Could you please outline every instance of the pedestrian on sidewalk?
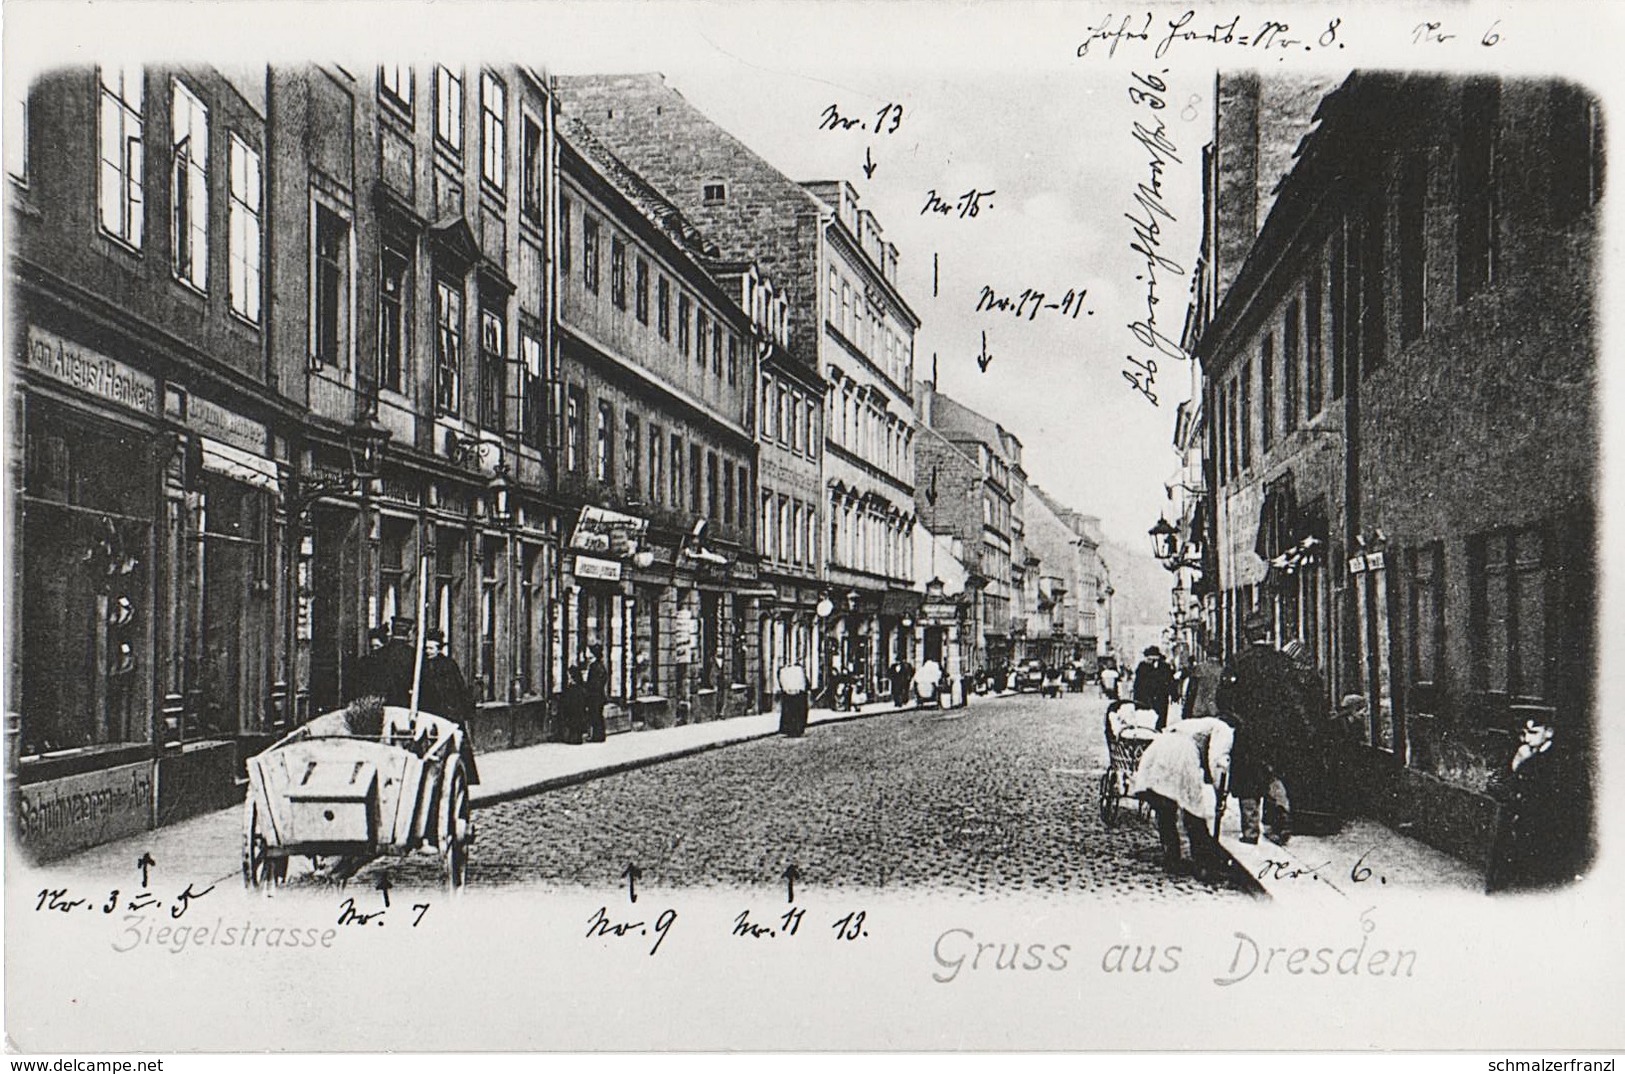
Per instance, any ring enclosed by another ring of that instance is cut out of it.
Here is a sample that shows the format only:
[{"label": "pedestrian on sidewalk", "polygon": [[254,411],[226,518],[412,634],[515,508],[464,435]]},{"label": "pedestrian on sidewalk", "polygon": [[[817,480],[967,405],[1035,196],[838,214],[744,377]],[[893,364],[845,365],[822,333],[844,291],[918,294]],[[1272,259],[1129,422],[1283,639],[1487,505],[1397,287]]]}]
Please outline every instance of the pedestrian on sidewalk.
[{"label": "pedestrian on sidewalk", "polygon": [[603,659],[603,646],[596,642],[589,645],[589,658],[584,674],[590,741],[603,743],[607,738],[605,725],[604,712],[607,703],[608,671]]},{"label": "pedestrian on sidewalk", "polygon": [[1197,718],[1219,716],[1219,710],[1217,700],[1219,687],[1223,680],[1224,672],[1221,647],[1217,641],[1209,641],[1205,649],[1191,666],[1187,675],[1181,705],[1181,717],[1186,720]]},{"label": "pedestrian on sidewalk", "polygon": [[1214,833],[1230,769],[1234,731],[1228,722],[1214,716],[1175,721],[1167,730],[1155,734],[1145,748],[1130,784],[1130,792],[1145,799],[1156,815],[1164,863],[1171,872],[1184,872],[1187,859],[1182,855],[1178,821],[1182,821],[1189,848],[1189,867],[1200,880],[1217,878],[1221,857]]},{"label": "pedestrian on sidewalk", "polygon": [[779,733],[787,737],[803,737],[807,726],[809,705],[808,682],[805,670],[800,664],[791,664],[781,668],[778,673],[778,697],[780,710]]},{"label": "pedestrian on sidewalk", "polygon": [[1157,713],[1156,727],[1160,730],[1166,726],[1168,709],[1174,692],[1174,679],[1172,669],[1158,646],[1150,646],[1144,650],[1144,658],[1136,669],[1133,687],[1133,701],[1137,708],[1153,710]]},{"label": "pedestrian on sidewalk", "polygon": [[889,668],[889,681],[892,700],[895,707],[902,708],[908,704],[910,686],[913,676],[913,667],[900,657]]},{"label": "pedestrian on sidewalk", "polygon": [[469,724],[474,714],[475,702],[460,667],[444,646],[445,640],[443,633],[437,629],[429,629],[424,636],[424,659],[419,701],[420,709],[443,717],[456,723],[462,731],[461,752],[469,785],[480,783],[475,761]]},{"label": "pedestrian on sidewalk", "polygon": [[1301,724],[1299,682],[1290,660],[1271,643],[1270,618],[1261,610],[1252,611],[1244,618],[1244,630],[1250,645],[1232,659],[1215,696],[1219,710],[1235,719],[1237,726],[1233,753],[1231,790],[1241,805],[1241,841],[1258,843],[1261,813],[1265,837],[1283,846],[1291,836],[1291,799],[1282,775],[1296,747],[1291,729]]},{"label": "pedestrian on sidewalk", "polygon": [[1556,730],[1552,717],[1543,712],[1526,717],[1521,729],[1520,742],[1505,768],[1493,775],[1487,790],[1501,805],[1486,878],[1486,891],[1551,888],[1575,880],[1580,869],[1575,850],[1583,825],[1577,815],[1579,789],[1566,768],[1564,754],[1556,748]]},{"label": "pedestrian on sidewalk", "polygon": [[587,690],[583,680],[582,666],[573,664],[566,669],[566,683],[560,697],[560,711],[563,740],[568,744],[583,744],[589,728]]},{"label": "pedestrian on sidewalk", "polygon": [[942,684],[943,674],[940,664],[928,656],[913,675],[911,686],[920,707],[934,706],[938,705],[938,692]]}]

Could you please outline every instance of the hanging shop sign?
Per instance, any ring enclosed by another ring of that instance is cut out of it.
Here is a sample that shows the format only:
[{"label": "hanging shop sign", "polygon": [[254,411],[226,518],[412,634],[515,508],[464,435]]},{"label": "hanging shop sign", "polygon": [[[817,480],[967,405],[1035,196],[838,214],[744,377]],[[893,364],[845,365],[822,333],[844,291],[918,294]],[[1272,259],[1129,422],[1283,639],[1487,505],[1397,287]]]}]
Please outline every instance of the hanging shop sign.
[{"label": "hanging shop sign", "polygon": [[593,506],[584,506],[570,541],[570,548],[584,552],[604,554],[626,559],[637,552],[648,525],[648,520]]},{"label": "hanging shop sign", "polygon": [[620,581],[622,577],[622,565],[619,561],[607,560],[581,555],[577,555],[575,559],[574,574],[578,580]]},{"label": "hanging shop sign", "polygon": [[26,365],[29,370],[112,403],[151,417],[158,417],[160,405],[156,379],[117,360],[66,340],[34,325],[29,325]]}]

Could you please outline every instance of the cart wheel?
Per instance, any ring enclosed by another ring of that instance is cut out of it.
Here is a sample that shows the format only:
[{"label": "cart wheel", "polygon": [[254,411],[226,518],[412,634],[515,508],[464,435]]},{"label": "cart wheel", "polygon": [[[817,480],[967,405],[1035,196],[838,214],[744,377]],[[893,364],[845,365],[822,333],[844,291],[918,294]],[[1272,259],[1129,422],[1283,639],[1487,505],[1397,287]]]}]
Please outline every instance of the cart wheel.
[{"label": "cart wheel", "polygon": [[1102,773],[1100,780],[1100,815],[1104,824],[1108,827],[1114,826],[1119,812],[1119,803],[1116,783],[1112,772]]},{"label": "cart wheel", "polygon": [[279,885],[285,881],[288,868],[288,858],[284,856],[274,856],[270,854],[264,823],[257,801],[251,796],[247,802],[244,828],[243,871],[245,886],[254,889]]},{"label": "cart wheel", "polygon": [[471,808],[466,775],[460,757],[453,756],[448,762],[441,795],[439,835],[439,847],[448,889],[455,891],[463,886],[466,880],[468,850],[472,829]]}]

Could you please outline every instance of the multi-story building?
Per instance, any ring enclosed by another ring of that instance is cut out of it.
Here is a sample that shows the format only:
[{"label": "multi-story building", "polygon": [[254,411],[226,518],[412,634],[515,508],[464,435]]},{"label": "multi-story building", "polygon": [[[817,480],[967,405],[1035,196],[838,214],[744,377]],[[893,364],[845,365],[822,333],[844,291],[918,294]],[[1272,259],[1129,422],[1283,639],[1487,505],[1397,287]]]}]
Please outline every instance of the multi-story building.
[{"label": "multi-story building", "polygon": [[888,662],[914,652],[913,616],[919,604],[912,573],[914,505],[912,350],[918,319],[897,289],[897,252],[847,183],[796,184],[684,100],[657,75],[561,77],[557,91],[567,106],[720,245],[722,257],[753,260],[788,299],[793,331],[788,356],[818,378],[789,378],[793,394],[822,383],[827,394],[815,422],[824,432],[819,528],[825,598],[819,601],[821,664],[836,661],[873,689]]},{"label": "multi-story building", "polygon": [[1025,542],[1040,561],[1035,610],[1036,627],[1030,631],[1039,649],[1035,656],[1052,666],[1080,664],[1092,675],[1097,665],[1102,581],[1097,535],[1091,532],[1095,519],[1063,506],[1036,485],[1025,486]]},{"label": "multi-story building", "polygon": [[[1021,441],[997,423],[936,390],[932,381],[919,381],[914,388],[918,403],[920,456],[915,507],[932,532],[957,536],[963,543],[966,567],[972,571],[978,593],[974,627],[979,631],[977,671],[1004,668],[1027,656],[1027,608],[1036,603],[1036,574],[1033,594],[1023,593],[1029,575],[1024,530],[1026,476],[1021,466]],[[939,484],[932,492],[933,473]]]},{"label": "multi-story building", "polygon": [[19,789],[23,842],[45,856],[230,800],[243,751],[348,695],[368,627],[392,616],[416,617],[421,580],[427,621],[443,629],[481,699],[475,738],[508,742],[539,736],[551,681],[544,653],[551,558],[545,435],[547,357],[551,348],[548,266],[552,106],[541,80],[523,69],[302,67],[237,74],[206,68],[103,68],[56,71],[29,88],[9,188],[19,474],[10,677],[18,726],[9,758]]},{"label": "multi-story building", "polygon": [[[559,137],[558,288],[561,413],[558,504],[570,534],[563,566],[558,659],[575,664],[591,644],[602,644],[609,673],[610,719],[630,715],[641,698],[648,717],[704,718],[743,711],[759,687],[756,611],[745,591],[757,587],[755,399],[759,350],[747,292],[732,290],[706,271],[704,242],[676,209],[614,155],[579,121],[570,120]],[[776,315],[765,305],[757,311],[764,322]],[[747,265],[732,282],[753,279]]]},{"label": "multi-story building", "polygon": [[[1602,158],[1598,106],[1582,90],[1560,83],[1356,73],[1322,101],[1256,237],[1224,228],[1225,183],[1249,184],[1263,86],[1222,81],[1205,266],[1214,299],[1191,335],[1204,372],[1217,626],[1234,646],[1237,620],[1252,606],[1270,611],[1279,639],[1304,638],[1316,655],[1334,698],[1360,694],[1369,714],[1364,731],[1369,804],[1445,848],[1482,859],[1495,811],[1477,792],[1513,752],[1512,730],[1531,712],[1556,722],[1561,747],[1583,758],[1593,755],[1597,413],[1592,271]],[[1570,806],[1580,820],[1592,809],[1586,764],[1575,765]]]}]

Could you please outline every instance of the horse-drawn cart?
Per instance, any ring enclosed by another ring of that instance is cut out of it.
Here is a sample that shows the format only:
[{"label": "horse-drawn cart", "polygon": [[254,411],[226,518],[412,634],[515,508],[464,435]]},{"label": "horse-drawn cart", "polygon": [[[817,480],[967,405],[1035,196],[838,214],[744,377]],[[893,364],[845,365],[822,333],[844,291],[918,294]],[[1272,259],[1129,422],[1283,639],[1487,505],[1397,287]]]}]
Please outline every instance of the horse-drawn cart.
[{"label": "horse-drawn cart", "polygon": [[468,780],[461,755],[463,729],[449,719],[403,707],[384,706],[371,699],[314,719],[247,761],[249,787],[245,807],[243,863],[244,882],[253,889],[284,882],[293,855],[360,863],[381,855],[404,855],[432,846],[441,860],[449,888],[463,886],[472,831]]}]

